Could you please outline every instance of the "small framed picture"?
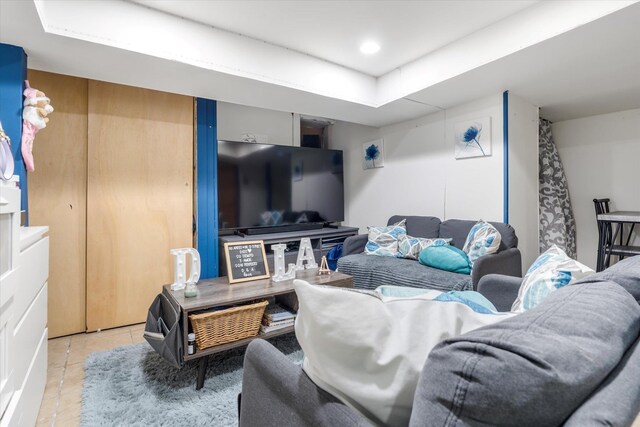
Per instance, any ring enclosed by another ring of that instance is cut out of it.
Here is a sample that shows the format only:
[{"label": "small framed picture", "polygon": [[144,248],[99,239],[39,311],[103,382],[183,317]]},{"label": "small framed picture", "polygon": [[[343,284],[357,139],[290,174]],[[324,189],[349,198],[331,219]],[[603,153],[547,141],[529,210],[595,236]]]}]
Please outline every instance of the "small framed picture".
[{"label": "small framed picture", "polygon": [[455,136],[455,159],[491,156],[491,117],[483,117],[483,118],[457,123],[454,128]]},{"label": "small framed picture", "polygon": [[383,139],[377,139],[377,140],[366,142],[362,144],[362,149],[363,169],[379,168],[384,166],[384,154]]}]

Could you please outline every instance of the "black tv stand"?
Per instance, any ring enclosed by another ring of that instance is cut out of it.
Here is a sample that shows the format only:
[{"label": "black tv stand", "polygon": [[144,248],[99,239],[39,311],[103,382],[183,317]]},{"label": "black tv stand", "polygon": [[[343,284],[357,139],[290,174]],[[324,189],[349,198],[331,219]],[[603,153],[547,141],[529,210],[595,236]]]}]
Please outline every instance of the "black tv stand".
[{"label": "black tv stand", "polygon": [[226,275],[226,263],[224,249],[224,243],[238,242],[260,240],[264,242],[270,272],[273,272],[273,253],[272,244],[284,244],[288,246],[285,252],[285,264],[296,262],[299,243],[302,238],[309,238],[317,263],[320,263],[321,257],[337,244],[342,242],[348,237],[358,234],[358,228],[332,225],[318,223],[316,224],[290,224],[295,227],[303,226],[303,229],[298,228],[294,230],[289,229],[285,231],[282,227],[249,229],[253,232],[245,232],[249,230],[237,230],[234,235],[219,235],[219,269],[220,275]]}]

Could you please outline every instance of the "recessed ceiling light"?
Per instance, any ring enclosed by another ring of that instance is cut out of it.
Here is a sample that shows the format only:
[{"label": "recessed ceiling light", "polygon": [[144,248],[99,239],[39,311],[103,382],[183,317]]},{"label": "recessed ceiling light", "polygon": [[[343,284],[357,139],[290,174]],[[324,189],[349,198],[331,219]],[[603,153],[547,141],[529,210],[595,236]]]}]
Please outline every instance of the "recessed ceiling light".
[{"label": "recessed ceiling light", "polygon": [[369,55],[377,53],[380,49],[380,47],[376,42],[372,41],[365,41],[360,47],[361,54],[362,53],[366,55]]}]

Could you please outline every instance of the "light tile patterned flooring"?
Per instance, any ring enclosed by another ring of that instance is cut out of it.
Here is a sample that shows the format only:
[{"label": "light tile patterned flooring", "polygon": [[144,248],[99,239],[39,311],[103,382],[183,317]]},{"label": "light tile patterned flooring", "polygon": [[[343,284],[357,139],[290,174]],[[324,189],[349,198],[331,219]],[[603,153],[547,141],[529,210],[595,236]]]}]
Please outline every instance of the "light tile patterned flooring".
[{"label": "light tile patterned flooring", "polygon": [[80,425],[80,416],[84,375],[84,360],[91,352],[104,351],[125,345],[132,344],[144,341],[143,337],[144,323],[95,333],[80,334],[48,340],[48,377],[43,399],[38,415],[37,426],[57,426],[72,427]]},{"label": "light tile patterned flooring", "polygon": [[[80,416],[84,375],[84,360],[91,352],[104,351],[124,345],[138,343],[144,341],[143,336],[144,324],[135,325],[87,334],[81,334],[48,340],[48,376],[43,400],[38,415],[37,426],[55,426],[74,427],[80,425]],[[634,423],[632,427],[640,427],[640,415]]]}]

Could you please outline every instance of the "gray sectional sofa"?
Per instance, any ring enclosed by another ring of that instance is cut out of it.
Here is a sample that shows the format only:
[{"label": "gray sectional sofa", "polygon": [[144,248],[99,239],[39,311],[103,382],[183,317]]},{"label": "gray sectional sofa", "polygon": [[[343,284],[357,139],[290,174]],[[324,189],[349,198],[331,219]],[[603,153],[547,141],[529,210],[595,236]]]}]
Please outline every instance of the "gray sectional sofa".
[{"label": "gray sectional sofa", "polygon": [[[469,426],[473,425],[554,426],[562,425],[571,427],[599,425],[630,426],[640,410],[640,255],[620,262],[612,267],[552,293],[538,306],[524,313],[442,342],[433,349],[424,365],[414,397],[410,426]],[[255,340],[248,347],[245,358],[240,414],[240,426],[371,426],[369,421],[314,384],[299,366],[293,364],[266,341]],[[492,281],[490,276],[482,281],[482,289],[491,289]]]},{"label": "gray sectional sofa", "polygon": [[[498,253],[484,256],[475,261],[471,275],[460,274],[436,269],[422,265],[416,261],[407,259],[367,255],[363,253],[369,235],[363,234],[347,238],[344,243],[342,256],[338,261],[338,271],[353,276],[354,287],[364,289],[374,289],[381,285],[392,285],[434,289],[443,291],[458,290],[476,290],[478,282],[482,276],[493,273],[519,277],[522,275],[521,254],[517,247],[518,239],[514,230],[509,224],[490,222],[500,233],[502,239]],[[389,218],[388,225],[394,224],[406,218],[407,235],[414,237],[435,238],[453,238],[451,244],[462,250],[470,230],[477,221],[452,219],[443,221],[436,217],[426,216],[408,216],[396,215]]]}]

